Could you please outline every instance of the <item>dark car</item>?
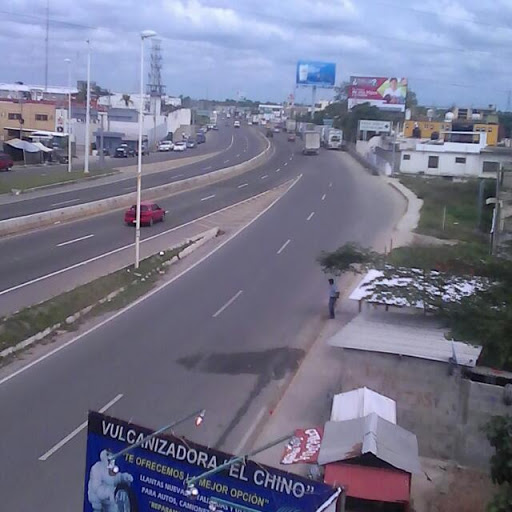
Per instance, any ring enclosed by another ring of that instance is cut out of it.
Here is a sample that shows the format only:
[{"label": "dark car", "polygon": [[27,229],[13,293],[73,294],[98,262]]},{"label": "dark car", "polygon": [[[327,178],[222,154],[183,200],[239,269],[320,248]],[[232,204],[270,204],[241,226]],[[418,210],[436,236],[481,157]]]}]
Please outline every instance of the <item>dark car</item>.
[{"label": "dark car", "polygon": [[10,171],[12,168],[14,163],[12,159],[8,154],[1,152],[0,153],[0,171]]},{"label": "dark car", "polygon": [[[151,226],[155,222],[164,222],[166,211],[157,204],[149,201],[141,201],[140,220],[141,225],[146,225]],[[124,222],[128,225],[136,225],[136,205],[134,205],[126,211],[124,217]]]},{"label": "dark car", "polygon": [[186,147],[189,148],[195,148],[197,144],[195,140],[190,138],[188,138],[186,142]]},{"label": "dark car", "polygon": [[114,156],[117,158],[126,158],[135,156],[136,153],[134,149],[130,147],[126,144],[121,144],[116,150]]},{"label": "dark car", "polygon": [[287,139],[287,140],[291,142],[295,142],[296,138],[296,137],[295,133],[289,133]]},{"label": "dark car", "polygon": [[204,133],[200,131],[196,133],[196,138],[197,144],[205,143],[206,142],[206,138]]}]

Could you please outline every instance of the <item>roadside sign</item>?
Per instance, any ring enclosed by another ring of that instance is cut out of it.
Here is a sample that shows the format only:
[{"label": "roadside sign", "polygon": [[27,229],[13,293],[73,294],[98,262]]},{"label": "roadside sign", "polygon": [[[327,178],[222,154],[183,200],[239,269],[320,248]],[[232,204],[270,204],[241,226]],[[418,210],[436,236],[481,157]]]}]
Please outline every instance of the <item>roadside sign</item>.
[{"label": "roadside sign", "polygon": [[341,491],[323,483],[307,479],[250,461],[232,465],[227,469],[199,481],[196,485],[198,496],[192,497],[185,492],[188,478],[198,476],[230,460],[233,456],[183,439],[165,435],[156,436],[115,460],[115,468],[107,464],[109,457],[152,433],[149,429],[95,412],[89,412],[85,482],[84,512],[102,510],[140,512],[152,511],[169,512],[209,512],[213,511],[238,512],[321,512],[337,499]]},{"label": "roadside sign", "polygon": [[363,120],[359,120],[359,131],[370,131],[384,133],[389,133],[391,130],[391,121]]}]

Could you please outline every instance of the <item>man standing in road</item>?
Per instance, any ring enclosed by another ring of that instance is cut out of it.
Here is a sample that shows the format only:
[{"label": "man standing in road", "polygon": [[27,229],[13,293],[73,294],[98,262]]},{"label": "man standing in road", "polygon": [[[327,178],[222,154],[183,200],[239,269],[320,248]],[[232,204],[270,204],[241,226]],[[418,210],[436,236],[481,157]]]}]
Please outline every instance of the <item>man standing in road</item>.
[{"label": "man standing in road", "polygon": [[340,296],[340,293],[334,281],[335,280],[331,278],[328,280],[329,284],[329,315],[330,319],[334,319],[335,317],[335,306],[337,301]]}]

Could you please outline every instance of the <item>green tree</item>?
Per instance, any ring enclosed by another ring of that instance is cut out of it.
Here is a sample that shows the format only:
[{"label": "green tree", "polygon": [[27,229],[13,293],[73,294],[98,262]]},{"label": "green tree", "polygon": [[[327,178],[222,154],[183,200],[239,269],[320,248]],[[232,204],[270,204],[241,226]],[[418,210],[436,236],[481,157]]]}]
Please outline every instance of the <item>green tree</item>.
[{"label": "green tree", "polygon": [[122,100],[125,102],[125,106],[128,107],[129,107],[129,105],[133,103],[133,102],[130,95],[126,93],[125,92],[122,96]]},{"label": "green tree", "polygon": [[512,416],[494,416],[487,424],[485,428],[487,437],[491,445],[495,450],[490,462],[491,470],[491,477],[494,483],[500,486],[498,492],[488,506],[488,512],[510,512],[512,509]]}]

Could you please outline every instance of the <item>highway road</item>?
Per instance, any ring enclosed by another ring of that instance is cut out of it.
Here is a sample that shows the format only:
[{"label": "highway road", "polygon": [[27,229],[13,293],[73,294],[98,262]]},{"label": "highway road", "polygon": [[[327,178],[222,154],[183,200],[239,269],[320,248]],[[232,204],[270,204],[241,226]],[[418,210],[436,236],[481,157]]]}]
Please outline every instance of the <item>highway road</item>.
[{"label": "highway road", "polygon": [[[49,175],[53,173],[61,173],[67,171],[67,164],[56,164],[44,165],[43,164],[26,166],[20,165],[14,167],[12,172],[0,174],[0,182],[11,183],[19,178],[19,176],[36,175]],[[211,131],[207,133],[208,143],[199,145],[193,150],[194,154],[201,155],[217,151],[211,147],[216,146],[220,151],[231,143],[230,132],[224,129],[224,122],[221,128],[219,125],[219,131]],[[99,157],[90,156],[90,168],[91,172],[100,169],[115,169],[133,165],[136,163],[136,158],[121,159],[110,157],[105,157],[104,165],[100,164]],[[146,163],[151,163],[169,160],[173,161],[188,157],[190,157],[190,151],[184,152],[152,152],[144,157]],[[81,153],[78,157],[73,159],[73,171],[83,170],[85,156]],[[232,128],[229,125],[227,129]]]},{"label": "highway road", "polygon": [[[0,239],[0,250],[3,264],[0,268],[0,300],[8,300],[9,291],[22,285],[78,263],[127,245],[134,242],[134,229],[123,224],[123,211],[115,211],[107,214],[11,237]],[[293,161],[300,149],[300,145],[287,142],[284,133],[278,141],[275,152],[266,164],[234,178],[208,186],[182,193],[159,201],[160,205],[168,211],[165,222],[142,228],[142,239],[225,207],[269,189],[297,175]]]},{"label": "highway road", "polygon": [[190,271],[136,306],[80,337],[76,342],[6,381],[0,379],[0,402],[2,409],[0,456],[3,464],[0,493],[4,510],[79,510],[82,503],[85,453],[84,421],[88,409],[107,408],[110,414],[155,428],[205,405],[208,414],[202,428],[194,430],[187,424],[177,431],[203,443],[232,451],[242,450],[256,420],[261,419],[283,380],[294,369],[312,340],[313,326],[327,320],[326,302],[327,294],[326,280],[315,260],[320,251],[332,249],[349,240],[369,244],[396,221],[403,207],[390,186],[354,166],[348,155],[324,151],[318,157],[295,156],[287,167],[304,175],[281,200],[243,232]]},{"label": "highway road", "polygon": [[[260,153],[265,148],[265,142],[257,132],[256,128],[244,127],[237,129],[230,127],[223,127],[217,132],[209,132],[208,137],[212,137],[211,142],[207,140],[201,147],[207,147],[210,143],[210,151],[221,151],[220,154],[202,161],[166,171],[143,175],[143,188],[149,188],[210,172],[246,161]],[[78,204],[129,193],[136,190],[136,180],[134,176],[107,184],[97,185],[91,183],[77,190],[63,191],[56,189],[49,189],[45,195],[23,199],[0,205],[0,220],[61,208]],[[196,154],[194,149],[185,151],[184,156],[192,156]],[[136,159],[132,159],[132,164],[136,163]]]}]

